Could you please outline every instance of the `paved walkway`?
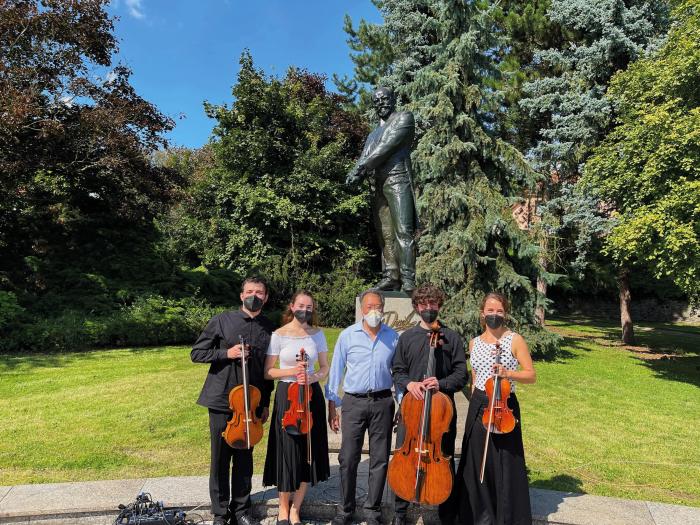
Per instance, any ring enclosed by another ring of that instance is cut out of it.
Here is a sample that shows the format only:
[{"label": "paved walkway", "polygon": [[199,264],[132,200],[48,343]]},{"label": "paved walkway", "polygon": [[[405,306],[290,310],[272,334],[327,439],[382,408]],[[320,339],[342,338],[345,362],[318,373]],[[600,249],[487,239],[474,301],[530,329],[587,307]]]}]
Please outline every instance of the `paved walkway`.
[{"label": "paved walkway", "polygon": [[[191,519],[209,520],[208,478],[197,476],[50,484],[20,485],[0,488],[0,525],[111,525],[116,517],[118,505],[131,503],[140,492],[149,492],[154,500],[164,502],[166,506],[183,508]],[[585,525],[700,525],[700,508],[553,491],[531,488],[530,495],[536,524]],[[337,465],[332,465],[332,478],[310,489],[302,513],[306,523],[328,523],[334,514],[339,492]],[[266,525],[274,525],[277,506],[277,494],[275,489],[262,487],[260,477],[256,476],[253,481],[254,514]],[[437,515],[432,508],[416,509],[408,516],[412,520],[418,519],[427,524],[437,522]],[[367,458],[361,463],[358,479],[358,509],[366,494]],[[385,492],[384,519],[387,524],[391,517],[390,499]]]}]

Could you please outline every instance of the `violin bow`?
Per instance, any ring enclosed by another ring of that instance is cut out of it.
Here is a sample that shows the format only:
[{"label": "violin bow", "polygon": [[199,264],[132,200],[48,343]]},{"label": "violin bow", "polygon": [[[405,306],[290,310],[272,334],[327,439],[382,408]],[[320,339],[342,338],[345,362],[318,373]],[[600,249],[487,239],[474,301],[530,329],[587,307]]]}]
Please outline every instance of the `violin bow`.
[{"label": "violin bow", "polygon": [[[496,382],[498,378],[498,374],[497,373],[493,375],[494,379],[494,386],[490,403],[489,419],[482,460],[480,474],[480,483],[483,483],[488,449],[488,445],[492,426],[494,405],[497,390],[496,386]],[[500,356],[500,340],[495,343],[497,355]]]},{"label": "violin bow", "polygon": [[244,403],[245,415],[244,415],[246,427],[246,448],[250,450],[250,424],[249,413],[250,411],[248,386],[246,353],[245,342],[242,336],[239,335],[239,340],[241,348],[241,361],[243,378],[244,394]]},{"label": "violin bow", "polygon": [[311,455],[312,451],[311,442],[311,423],[310,400],[310,395],[311,395],[309,382],[308,367],[305,365],[308,361],[308,355],[302,348],[302,360],[305,364],[304,373],[305,382],[304,383],[304,389],[306,410],[307,428],[307,462],[310,468],[312,464],[312,459]]}]

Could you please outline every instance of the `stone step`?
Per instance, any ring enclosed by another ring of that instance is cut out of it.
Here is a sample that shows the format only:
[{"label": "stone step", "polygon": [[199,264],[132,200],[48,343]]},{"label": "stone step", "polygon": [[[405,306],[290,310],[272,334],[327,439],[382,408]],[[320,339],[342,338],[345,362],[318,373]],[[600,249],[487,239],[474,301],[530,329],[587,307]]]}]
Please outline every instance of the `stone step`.
[{"label": "stone step", "polygon": [[[193,519],[202,523],[211,520],[208,492],[208,478],[203,476],[196,477],[162,478],[28,485],[0,487],[0,525],[112,525],[118,513],[118,503],[128,504],[141,492],[149,492],[154,500],[163,500],[168,507],[180,507]],[[572,525],[700,525],[700,509],[652,502],[603,497],[530,488],[534,524]],[[302,510],[303,523],[329,523],[335,513],[338,499],[338,482],[337,467],[333,467],[333,476],[328,480],[310,489]],[[253,514],[267,525],[275,525],[278,503],[276,489],[260,487],[261,478],[256,476],[253,481]],[[411,507],[407,521],[428,524],[438,523],[436,509]],[[367,461],[362,461],[358,477],[358,509],[362,505],[366,492]],[[385,491],[383,506],[383,521],[389,524],[392,514],[391,500]],[[358,514],[356,523],[362,523],[362,516]]]}]

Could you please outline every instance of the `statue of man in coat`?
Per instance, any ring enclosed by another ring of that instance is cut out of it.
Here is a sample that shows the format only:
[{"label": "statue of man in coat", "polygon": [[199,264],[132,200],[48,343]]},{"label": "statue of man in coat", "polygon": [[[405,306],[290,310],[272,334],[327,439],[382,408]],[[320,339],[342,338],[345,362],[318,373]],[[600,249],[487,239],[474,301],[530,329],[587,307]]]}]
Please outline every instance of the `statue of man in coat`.
[{"label": "statue of man in coat", "polygon": [[366,176],[373,175],[375,191],[372,212],[381,251],[383,277],[376,287],[382,290],[402,290],[410,295],[415,287],[415,269],[416,255],[415,236],[417,221],[410,154],[415,134],[415,123],[413,114],[408,111],[396,111],[396,100],[392,88],[380,87],[373,93],[373,104],[381,122],[368,136],[360,158],[345,180],[347,184],[357,184]]}]

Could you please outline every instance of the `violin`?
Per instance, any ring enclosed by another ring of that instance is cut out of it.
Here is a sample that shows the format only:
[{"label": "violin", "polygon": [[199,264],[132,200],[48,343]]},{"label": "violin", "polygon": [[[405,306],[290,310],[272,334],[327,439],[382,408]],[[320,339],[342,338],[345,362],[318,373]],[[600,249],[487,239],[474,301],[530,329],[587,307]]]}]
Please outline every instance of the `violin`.
[{"label": "violin", "polygon": [[[490,402],[485,409],[482,418],[482,423],[487,431],[481,468],[480,481],[483,483],[484,474],[490,434],[503,434],[508,433],[514,430],[517,421],[508,405],[508,401],[510,397],[512,389],[511,382],[507,379],[495,373],[492,377],[488,378],[485,384],[485,390]],[[495,343],[496,351],[496,359],[495,364],[501,364],[501,357],[502,351],[499,340]]]},{"label": "violin", "polygon": [[297,362],[302,362],[305,364],[304,369],[304,384],[302,385],[296,382],[290,384],[287,393],[287,397],[288,405],[282,419],[282,425],[286,432],[291,435],[306,435],[307,447],[307,462],[311,466],[311,443],[310,432],[313,426],[313,419],[311,411],[310,404],[312,393],[309,381],[308,368],[306,364],[308,361],[308,355],[302,347],[297,356]]},{"label": "violin", "polygon": [[243,380],[242,384],[235,387],[229,392],[229,405],[233,414],[221,435],[230,447],[238,449],[250,449],[261,440],[263,433],[263,425],[261,420],[255,415],[261,399],[261,394],[258,388],[249,384],[248,369],[248,360],[246,356],[246,345],[243,338],[239,337],[241,348],[241,365]]},{"label": "violin", "polygon": [[[388,467],[387,480],[393,491],[402,499],[428,505],[438,505],[447,500],[452,491],[453,475],[450,458],[443,455],[441,448],[442,436],[448,431],[454,412],[452,402],[446,394],[430,389],[425,392],[423,401],[407,393],[401,401],[401,415],[406,432],[401,448],[395,451]],[[435,373],[435,355],[440,339],[439,324],[435,322],[429,335],[429,348],[428,365],[424,378],[433,377]]]}]

